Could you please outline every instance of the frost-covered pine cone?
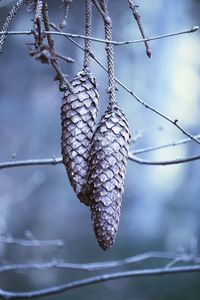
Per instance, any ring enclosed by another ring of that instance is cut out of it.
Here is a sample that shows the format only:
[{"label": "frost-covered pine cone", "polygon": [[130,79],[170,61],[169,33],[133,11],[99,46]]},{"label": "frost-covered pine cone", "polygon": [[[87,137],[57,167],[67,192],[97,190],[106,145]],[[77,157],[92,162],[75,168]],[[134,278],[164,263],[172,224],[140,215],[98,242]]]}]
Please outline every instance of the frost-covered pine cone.
[{"label": "frost-covered pine cone", "polygon": [[119,223],[120,213],[122,194],[124,190],[124,180],[128,156],[128,152],[130,141],[130,136],[128,123],[120,107],[116,105],[113,107],[108,107],[104,115],[103,115],[94,135],[89,166],[89,177],[88,181],[90,200],[91,213],[94,230],[99,245],[105,250],[111,246],[115,239]]},{"label": "frost-covered pine cone", "polygon": [[61,145],[63,160],[65,166],[72,186],[81,202],[88,205],[88,199],[84,191],[83,191],[87,182],[88,160],[90,154],[91,140],[96,127],[96,120],[98,108],[98,103],[99,97],[94,77],[88,74],[84,71],[78,73],[71,83],[74,89],[74,94],[67,90],[64,95],[62,102],[61,112],[62,132]]}]

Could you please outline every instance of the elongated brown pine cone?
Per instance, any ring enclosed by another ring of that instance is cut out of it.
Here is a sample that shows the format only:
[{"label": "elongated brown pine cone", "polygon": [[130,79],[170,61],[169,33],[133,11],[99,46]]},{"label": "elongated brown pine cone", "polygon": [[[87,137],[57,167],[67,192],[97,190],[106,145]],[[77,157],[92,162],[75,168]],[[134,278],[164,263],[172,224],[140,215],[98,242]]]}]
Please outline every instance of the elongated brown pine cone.
[{"label": "elongated brown pine cone", "polygon": [[89,177],[88,181],[90,197],[91,216],[95,234],[100,247],[105,250],[109,248],[114,243],[119,223],[120,213],[122,194],[124,190],[124,180],[128,155],[128,150],[130,142],[130,136],[128,123],[120,107],[116,105],[112,107],[108,107],[99,124],[95,132],[93,139],[93,145],[91,150],[91,154],[89,166]]},{"label": "elongated brown pine cone", "polygon": [[61,141],[61,145],[63,161],[67,171],[69,179],[73,188],[82,203],[88,205],[88,198],[83,191],[87,182],[88,162],[91,146],[91,140],[96,127],[96,120],[98,108],[98,103],[99,97],[94,77],[88,74],[84,71],[78,73],[71,83],[74,89],[74,94],[67,90],[62,100],[61,113],[62,134]]}]

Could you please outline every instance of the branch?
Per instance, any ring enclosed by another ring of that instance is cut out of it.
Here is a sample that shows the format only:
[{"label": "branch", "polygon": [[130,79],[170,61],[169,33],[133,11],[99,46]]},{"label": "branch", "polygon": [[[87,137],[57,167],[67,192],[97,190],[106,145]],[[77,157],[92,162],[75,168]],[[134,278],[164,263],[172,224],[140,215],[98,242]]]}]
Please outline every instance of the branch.
[{"label": "branch", "polygon": [[130,160],[136,163],[146,165],[162,166],[167,165],[171,165],[180,164],[193,161],[198,160],[200,159],[200,155],[192,156],[187,158],[179,159],[178,158],[174,160],[158,161],[152,161],[141,159],[131,153],[129,153],[129,160]]},{"label": "branch", "polygon": [[[179,141],[166,144],[157,146],[149,147],[142,149],[138,149],[137,151],[137,149],[131,152],[134,155],[148,152],[162,149],[174,146],[176,146],[188,143],[192,141],[190,138],[185,138],[187,139],[183,139]],[[196,135],[195,138],[200,139],[200,135]]]},{"label": "branch", "polygon": [[[188,137],[192,140],[199,144],[200,144],[200,141],[197,139],[192,135],[185,130],[179,125],[178,126],[178,121],[177,119],[173,120],[166,115],[162,113],[152,106],[148,104],[145,102],[132,91],[124,84],[119,80],[115,77],[115,81],[125,90],[138,102],[141,104],[146,108],[152,111],[166,120],[178,128],[184,135]],[[93,60],[106,72],[108,73],[108,71],[106,67],[98,60],[92,52],[90,52],[90,55]],[[65,37],[73,43],[79,48],[83,51],[84,51],[84,49],[81,45],[76,42],[71,38],[69,37]],[[59,32],[61,32],[55,25],[51,23],[50,26]]]},{"label": "branch", "polygon": [[39,240],[33,239],[29,240],[21,239],[14,238],[10,236],[0,236],[0,243],[11,244],[15,244],[20,246],[31,247],[43,247],[60,246],[64,246],[64,242],[61,240]]},{"label": "branch", "polygon": [[4,265],[0,266],[0,272],[13,271],[18,271],[34,269],[39,270],[44,270],[56,268],[59,269],[71,269],[80,271],[97,271],[108,270],[108,269],[120,267],[143,262],[150,259],[159,259],[170,260],[170,263],[175,262],[173,261],[179,262],[199,264],[200,262],[200,257],[197,257],[192,254],[184,254],[165,252],[154,251],[152,252],[148,252],[133,256],[119,260],[109,261],[105,262],[83,263],[70,263],[58,260],[53,260],[49,262],[35,263],[16,264]]},{"label": "branch", "polygon": [[70,282],[65,284],[44,289],[27,292],[13,292],[7,291],[0,289],[0,299],[28,299],[33,298],[53,295],[61,293],[73,289],[91,285],[103,282],[116,280],[120,279],[144,277],[159,276],[176,274],[200,272],[200,265],[190,266],[183,266],[168,268],[161,268],[149,269],[129,271],[119,272],[99,275],[83,279]]},{"label": "branch", "polygon": [[[153,37],[150,37],[145,39],[141,39],[126,41],[111,41],[109,40],[92,37],[88,37],[84,35],[68,33],[63,32],[51,31],[44,31],[45,34],[49,34],[67,37],[82,39],[87,39],[95,42],[104,43],[109,43],[114,45],[117,46],[132,44],[143,43],[146,41],[151,41],[155,40],[162,39],[175,36],[186,34],[193,33],[199,30],[199,27],[197,26],[193,26],[191,29],[177,32],[173,33],[166,34]],[[33,31],[10,31],[6,32],[1,30],[0,35],[32,35],[33,33]]]},{"label": "branch", "polygon": [[141,34],[144,40],[145,40],[144,42],[146,50],[146,53],[149,58],[151,58],[152,52],[152,51],[146,39],[146,38],[143,27],[141,21],[141,17],[137,9],[139,7],[138,5],[134,5],[132,1],[130,0],[128,0],[129,6],[135,19],[138,26]]},{"label": "branch", "polygon": [[[0,170],[2,169],[25,166],[24,167],[30,166],[49,165],[55,165],[63,163],[63,161],[61,157],[52,157],[54,158],[36,159],[24,160],[18,161],[14,161],[4,162],[0,163]],[[139,164],[150,165],[155,165],[159,166],[164,165],[169,165],[180,164],[198,160],[200,159],[200,155],[192,156],[185,158],[177,159],[173,160],[159,161],[150,161],[138,158],[138,157],[134,155],[134,150],[133,152],[129,152],[129,154],[128,158],[132,161]],[[139,152],[139,150],[136,151]],[[145,150],[140,150],[143,151]]]},{"label": "branch", "polygon": [[47,165],[54,165],[61,164],[63,162],[61,157],[51,157],[53,158],[41,159],[35,159],[27,160],[15,161],[11,161],[3,163],[0,163],[0,169],[10,168],[13,167],[30,166]]}]

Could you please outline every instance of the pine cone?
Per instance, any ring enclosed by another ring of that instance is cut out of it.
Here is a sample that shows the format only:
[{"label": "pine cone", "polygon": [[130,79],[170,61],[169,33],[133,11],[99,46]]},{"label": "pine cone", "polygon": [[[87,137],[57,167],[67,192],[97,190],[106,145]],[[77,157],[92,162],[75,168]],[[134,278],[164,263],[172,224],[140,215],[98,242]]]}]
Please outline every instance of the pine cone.
[{"label": "pine cone", "polygon": [[63,160],[65,166],[72,186],[80,200],[80,201],[89,206],[87,195],[86,197],[84,190],[87,182],[88,160],[91,146],[91,140],[96,127],[96,120],[98,108],[98,101],[99,97],[94,77],[88,74],[84,71],[81,72],[79,72],[71,83],[74,89],[74,94],[67,90],[64,95],[62,101],[61,114],[62,132],[61,145]]},{"label": "pine cone", "polygon": [[102,117],[93,137],[93,143],[91,151],[91,156],[89,164],[89,177],[88,181],[89,189],[92,222],[97,240],[100,246],[105,250],[111,246],[114,242],[116,235],[119,223],[121,203],[122,194],[124,190],[124,180],[128,155],[128,150],[130,142],[130,136],[128,123],[120,107],[116,105],[113,107],[109,107]]}]

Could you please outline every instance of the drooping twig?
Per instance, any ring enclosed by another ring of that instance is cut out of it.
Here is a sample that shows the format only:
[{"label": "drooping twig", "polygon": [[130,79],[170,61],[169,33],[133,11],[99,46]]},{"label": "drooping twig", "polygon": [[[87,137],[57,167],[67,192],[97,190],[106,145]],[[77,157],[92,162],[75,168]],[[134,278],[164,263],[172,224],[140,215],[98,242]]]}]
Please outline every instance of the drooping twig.
[{"label": "drooping twig", "polygon": [[53,295],[68,291],[69,290],[82,287],[109,281],[117,280],[119,279],[145,277],[160,276],[176,274],[193,273],[200,273],[200,265],[190,265],[188,266],[182,266],[169,268],[163,267],[165,268],[146,269],[129,271],[119,272],[99,275],[70,282],[65,284],[52,287],[44,289],[27,292],[12,292],[0,289],[0,299],[28,299]]},{"label": "drooping twig", "polygon": [[[58,58],[64,59],[67,62],[73,62],[73,60],[69,58],[63,56],[55,52],[54,47],[54,41],[50,32],[50,30],[48,8],[47,0],[37,0],[36,10],[35,15],[35,20],[34,24],[36,24],[36,25],[33,32],[35,36],[36,41],[35,42],[35,46],[36,50],[35,52],[34,50],[32,55],[38,57],[38,59],[42,62],[47,63],[45,62],[50,63],[56,72],[57,75],[56,78],[59,82],[59,87],[61,91],[67,89],[65,88],[69,88],[69,90],[73,91],[73,89],[70,84],[65,75],[64,75],[58,62]],[[43,41],[45,37],[46,36],[41,36],[41,20],[43,16],[43,21],[45,32],[42,33],[47,35],[48,45],[45,45]],[[37,37],[38,34],[38,39]]]},{"label": "drooping twig", "polygon": [[4,42],[6,38],[6,34],[10,26],[12,21],[18,12],[21,7],[26,3],[26,0],[19,0],[12,8],[9,13],[5,20],[2,28],[2,32],[6,32],[2,35],[1,34],[0,41],[0,54],[2,51],[2,47],[3,49]]},{"label": "drooping twig", "polygon": [[64,29],[66,27],[68,20],[69,10],[70,4],[71,4],[73,0],[63,0],[62,3],[63,1],[64,11],[64,15],[62,20],[60,24],[60,29]]},{"label": "drooping twig", "polygon": [[152,51],[149,45],[147,40],[146,39],[146,38],[143,27],[141,21],[141,17],[138,11],[138,7],[139,7],[138,5],[134,5],[132,1],[130,0],[128,0],[129,4],[129,6],[136,21],[140,31],[143,38],[144,39],[145,39],[144,43],[146,48],[146,53],[149,58],[151,58],[152,54]]}]

